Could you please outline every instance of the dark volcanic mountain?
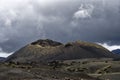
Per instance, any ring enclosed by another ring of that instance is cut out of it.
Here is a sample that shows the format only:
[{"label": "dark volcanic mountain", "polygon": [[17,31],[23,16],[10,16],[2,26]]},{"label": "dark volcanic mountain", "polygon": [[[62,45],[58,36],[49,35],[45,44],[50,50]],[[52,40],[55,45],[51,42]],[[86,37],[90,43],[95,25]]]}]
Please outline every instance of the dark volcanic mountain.
[{"label": "dark volcanic mountain", "polygon": [[87,42],[79,41],[74,42],[70,42],[66,44],[63,44],[59,42],[54,41],[47,39],[45,40],[40,40],[33,42],[30,44],[29,44],[17,51],[12,55],[7,58],[7,61],[22,62],[27,62],[32,61],[39,62],[44,61],[42,62],[46,61],[61,60],[71,60],[75,59],[92,58],[113,58],[114,56],[114,54],[113,54],[109,51],[103,47],[97,44]]}]

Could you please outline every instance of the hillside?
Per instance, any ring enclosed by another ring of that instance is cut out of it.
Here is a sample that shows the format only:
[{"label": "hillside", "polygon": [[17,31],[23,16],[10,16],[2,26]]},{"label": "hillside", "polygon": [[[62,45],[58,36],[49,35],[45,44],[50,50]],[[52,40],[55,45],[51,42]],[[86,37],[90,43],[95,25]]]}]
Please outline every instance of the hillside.
[{"label": "hillside", "polygon": [[93,58],[114,58],[114,54],[113,54],[109,51],[103,47],[97,44],[93,43],[86,42],[80,41],[70,42],[66,44],[63,44],[59,42],[54,41],[47,39],[45,40],[38,40],[29,44],[17,51],[12,55],[7,58],[7,61],[19,62],[23,62],[22,63],[30,61],[31,62],[47,62],[55,60],[71,60],[76,59]]}]

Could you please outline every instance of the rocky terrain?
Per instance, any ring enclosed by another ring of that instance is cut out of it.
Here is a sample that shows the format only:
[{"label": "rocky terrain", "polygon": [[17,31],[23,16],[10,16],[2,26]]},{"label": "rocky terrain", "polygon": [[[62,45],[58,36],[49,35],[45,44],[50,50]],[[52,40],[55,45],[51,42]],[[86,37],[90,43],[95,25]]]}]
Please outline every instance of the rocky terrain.
[{"label": "rocky terrain", "polygon": [[0,63],[0,80],[119,80],[120,78],[120,61],[118,60],[119,56],[117,56],[108,50],[101,46],[97,44],[88,42],[80,41],[70,42],[65,44],[47,39],[45,40],[38,40],[27,45],[17,51],[12,55],[10,56],[4,61]]}]

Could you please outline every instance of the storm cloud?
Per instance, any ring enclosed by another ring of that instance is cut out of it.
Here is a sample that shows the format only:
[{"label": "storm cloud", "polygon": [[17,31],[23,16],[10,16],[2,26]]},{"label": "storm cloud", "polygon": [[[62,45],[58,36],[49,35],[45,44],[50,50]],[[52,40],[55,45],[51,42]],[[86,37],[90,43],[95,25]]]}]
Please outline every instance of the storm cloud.
[{"label": "storm cloud", "polygon": [[69,0],[9,0],[0,0],[0,47],[2,50],[2,52],[10,53],[15,51],[21,47],[35,40],[47,38],[63,42],[78,40],[82,40],[86,41],[104,43],[109,42],[110,45],[120,44],[120,34],[119,36],[120,28],[120,0]]}]

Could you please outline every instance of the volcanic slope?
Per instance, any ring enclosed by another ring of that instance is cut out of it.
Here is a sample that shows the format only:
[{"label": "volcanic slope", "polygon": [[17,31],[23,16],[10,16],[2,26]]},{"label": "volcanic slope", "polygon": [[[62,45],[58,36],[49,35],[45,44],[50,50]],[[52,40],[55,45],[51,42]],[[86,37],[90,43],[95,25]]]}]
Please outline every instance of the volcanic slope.
[{"label": "volcanic slope", "polygon": [[116,56],[110,52],[110,51],[103,47],[97,44],[88,42],[80,41],[70,42],[66,44],[62,44],[62,43],[47,39],[43,40],[41,39],[39,40],[38,40],[29,44],[17,51],[12,55],[8,57],[6,61],[21,62],[22,62],[22,63],[31,61],[36,62],[47,62],[57,60],[72,60],[76,59],[93,58],[113,58]]}]

